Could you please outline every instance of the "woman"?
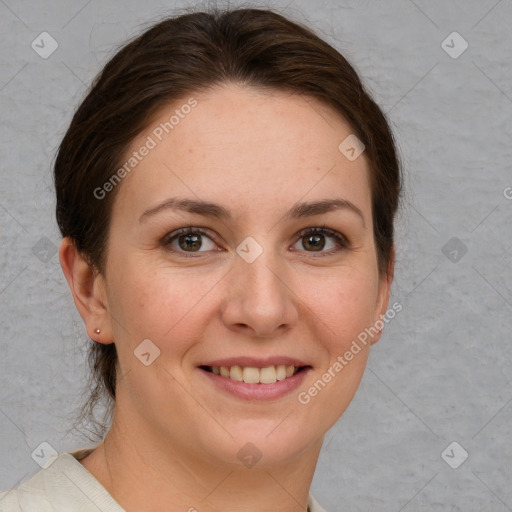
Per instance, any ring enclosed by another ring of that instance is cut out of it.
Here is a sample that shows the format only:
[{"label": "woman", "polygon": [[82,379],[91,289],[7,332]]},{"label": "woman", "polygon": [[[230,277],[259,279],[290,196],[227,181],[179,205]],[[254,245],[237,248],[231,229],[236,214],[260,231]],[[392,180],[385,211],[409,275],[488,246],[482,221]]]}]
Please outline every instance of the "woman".
[{"label": "woman", "polygon": [[381,110],[368,95],[351,65],[337,51],[308,30],[269,10],[244,9],[190,14],[164,20],[121,49],[104,68],[76,113],[60,147],[55,164],[58,222],[63,237],[59,260],[91,342],[93,377],[98,382],[87,404],[92,408],[102,390],[107,391],[112,422],[104,439],[94,448],[56,455],[30,479],[0,497],[2,510],[200,511],[323,511],[309,492],[324,435],[347,408],[361,380],[370,346],[379,339],[387,309],[394,264],[393,223],[401,187],[399,166],[392,134]]}]

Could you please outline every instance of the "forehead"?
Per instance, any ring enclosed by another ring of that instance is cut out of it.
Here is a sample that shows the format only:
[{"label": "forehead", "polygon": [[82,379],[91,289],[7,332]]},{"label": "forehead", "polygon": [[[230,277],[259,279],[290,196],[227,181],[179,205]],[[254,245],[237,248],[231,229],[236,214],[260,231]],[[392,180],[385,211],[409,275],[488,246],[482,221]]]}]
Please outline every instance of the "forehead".
[{"label": "forehead", "polygon": [[265,90],[231,84],[186,96],[161,108],[148,125],[132,142],[125,156],[126,160],[145,146],[150,147],[124,179],[119,194],[121,204],[128,200],[132,206],[162,200],[166,195],[195,197],[247,208],[251,205],[268,208],[270,204],[277,209],[284,196],[294,203],[304,196],[304,200],[342,196],[354,202],[359,202],[361,210],[368,207],[370,194],[367,161],[364,153],[352,162],[337,148],[353,131],[349,124],[334,110],[313,98],[278,90]]}]

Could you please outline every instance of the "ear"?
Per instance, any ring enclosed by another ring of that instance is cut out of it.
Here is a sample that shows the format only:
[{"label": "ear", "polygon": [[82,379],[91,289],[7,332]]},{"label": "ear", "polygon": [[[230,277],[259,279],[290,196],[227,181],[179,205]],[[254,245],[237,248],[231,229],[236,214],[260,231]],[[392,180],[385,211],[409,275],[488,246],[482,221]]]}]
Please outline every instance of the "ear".
[{"label": "ear", "polygon": [[[67,237],[61,241],[59,252],[60,263],[64,274],[72,293],[75,304],[84,322],[88,336],[92,339],[101,343],[108,344],[113,343],[104,278],[99,272],[88,264],[80,253],[71,239]],[[100,328],[99,334],[95,331]]]},{"label": "ear", "polygon": [[[390,293],[390,290],[394,275],[395,255],[395,248],[393,244],[390,251],[390,255],[387,272],[379,277],[379,284],[375,318],[374,319],[374,325],[377,327],[381,327],[381,323],[384,323],[382,319],[385,315],[387,311]],[[380,339],[382,332],[379,328],[378,331],[371,339],[371,343],[372,345]]]}]

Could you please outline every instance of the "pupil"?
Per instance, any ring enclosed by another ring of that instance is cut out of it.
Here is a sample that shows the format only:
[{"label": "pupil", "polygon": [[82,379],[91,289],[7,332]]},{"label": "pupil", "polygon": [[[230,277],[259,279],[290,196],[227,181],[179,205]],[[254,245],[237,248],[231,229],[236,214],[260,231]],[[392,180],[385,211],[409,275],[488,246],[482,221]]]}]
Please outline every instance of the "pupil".
[{"label": "pupil", "polygon": [[[186,250],[190,249],[194,251],[198,250],[201,246],[200,235],[194,234],[187,234],[179,237],[179,244],[181,249]],[[183,239],[186,241],[182,243]]]},{"label": "pupil", "polygon": [[[305,245],[309,245],[315,250],[323,249],[325,242],[323,238],[323,235],[309,235],[305,238],[307,238],[307,244]],[[309,241],[313,240],[313,242]]]}]

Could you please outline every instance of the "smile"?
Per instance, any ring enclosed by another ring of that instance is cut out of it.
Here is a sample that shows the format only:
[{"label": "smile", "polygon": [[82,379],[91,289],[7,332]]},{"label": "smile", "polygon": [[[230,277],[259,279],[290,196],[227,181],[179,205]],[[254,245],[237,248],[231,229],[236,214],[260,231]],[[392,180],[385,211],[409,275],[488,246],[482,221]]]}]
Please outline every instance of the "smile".
[{"label": "smile", "polygon": [[251,384],[273,384],[291,377],[306,367],[297,367],[293,365],[277,365],[260,368],[247,366],[245,367],[235,365],[230,367],[226,366],[201,366],[200,368],[211,373],[236,381]]}]

